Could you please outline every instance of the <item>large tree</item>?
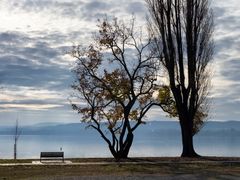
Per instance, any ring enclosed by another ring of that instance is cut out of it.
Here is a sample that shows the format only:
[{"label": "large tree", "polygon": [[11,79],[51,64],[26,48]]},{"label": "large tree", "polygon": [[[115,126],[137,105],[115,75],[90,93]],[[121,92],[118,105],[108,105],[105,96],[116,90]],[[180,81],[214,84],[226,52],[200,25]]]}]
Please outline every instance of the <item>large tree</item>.
[{"label": "large tree", "polygon": [[212,37],[213,31],[213,21],[212,10],[210,9],[208,0],[146,0],[151,16],[149,23],[152,31],[156,37],[155,42],[159,52],[161,55],[160,62],[164,65],[169,81],[169,86],[175,101],[177,113],[181,127],[183,148],[182,153],[182,157],[198,157],[199,155],[195,152],[193,144],[193,135],[199,130],[208,114],[208,108],[207,97],[209,86],[209,82],[210,78],[208,65],[212,58],[213,52],[213,41]]},{"label": "large tree", "polygon": [[[140,125],[144,123],[143,118],[151,106],[159,104],[153,101],[152,96],[156,89],[160,88],[156,86],[158,67],[157,62],[159,58],[156,54],[157,50],[153,49],[153,42],[151,36],[142,32],[140,27],[136,33],[133,19],[128,25],[115,19],[111,21],[105,19],[99,22],[99,32],[94,36],[92,44],[88,47],[75,46],[70,54],[77,60],[76,65],[73,70],[77,78],[76,83],[72,86],[79,98],[79,103],[73,103],[73,108],[82,114],[82,121],[87,123],[98,132],[107,144],[111,152],[115,159],[127,158],[134,138],[134,132]],[[163,109],[171,100],[168,96],[164,96],[162,105]]]}]

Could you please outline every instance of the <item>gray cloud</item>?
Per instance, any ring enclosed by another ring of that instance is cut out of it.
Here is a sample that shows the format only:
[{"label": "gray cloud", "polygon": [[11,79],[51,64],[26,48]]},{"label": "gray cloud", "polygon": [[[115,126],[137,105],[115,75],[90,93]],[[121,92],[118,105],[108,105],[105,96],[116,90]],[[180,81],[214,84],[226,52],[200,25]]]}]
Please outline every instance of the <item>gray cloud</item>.
[{"label": "gray cloud", "polygon": [[[11,90],[12,86],[39,89],[44,89],[48,91],[63,92],[61,97],[56,97],[52,99],[50,94],[49,99],[43,100],[36,99],[29,97],[24,100],[28,95],[22,95],[22,98],[13,100],[11,102],[3,101],[0,104],[8,104],[13,103],[18,105],[23,104],[43,105],[48,104],[52,105],[57,104],[62,106],[51,108],[44,113],[38,111],[15,108],[16,112],[21,110],[26,113],[22,116],[28,121],[45,119],[50,121],[72,119],[76,119],[75,114],[71,112],[71,108],[66,100],[68,96],[67,91],[70,91],[70,85],[74,79],[69,66],[63,56],[65,52],[71,48],[71,43],[87,44],[92,35],[97,19],[105,17],[105,15],[118,17],[120,19],[130,16],[133,13],[136,17],[136,22],[140,22],[140,24],[145,24],[145,15],[147,11],[144,0],[139,1],[135,0],[110,1],[96,0],[74,0],[70,1],[52,0],[3,0],[4,4],[2,7],[8,9],[9,14],[23,14],[31,16],[36,14],[45,16],[52,20],[59,19],[61,24],[52,28],[53,24],[49,23],[49,27],[44,30],[35,28],[33,32],[28,30],[32,28],[21,29],[14,31],[0,31],[0,84],[5,88]],[[215,21],[215,63],[217,79],[224,80],[223,82],[219,81],[214,90],[221,95],[213,98],[213,110],[216,115],[212,119],[238,119],[240,103],[239,99],[240,85],[240,70],[240,53],[240,37],[239,35],[240,23],[239,13],[234,11],[231,6],[221,6],[227,1],[221,0],[216,0],[213,6]],[[0,117],[6,117],[7,120],[16,118],[6,112],[2,112]],[[152,117],[158,117],[158,112],[152,113]],[[69,22],[68,27],[74,21],[74,25],[68,28],[65,22]],[[29,27],[34,25],[37,21],[28,24]],[[224,86],[225,81],[230,82],[229,85]],[[16,88],[16,93],[22,88]],[[61,28],[65,28],[63,32]]]},{"label": "gray cloud", "polygon": [[240,14],[234,9],[238,7],[234,6],[234,2],[237,5],[238,1],[232,1],[233,4],[229,5],[223,1],[217,1],[213,3],[214,18],[215,22],[215,47],[214,66],[215,77],[218,81],[214,82],[213,91],[217,93],[216,97],[213,97],[213,103],[212,110],[214,114],[212,118],[214,119],[229,120],[239,120],[240,94],[240,70],[239,72],[240,64],[240,46],[239,47],[240,39],[239,32],[240,24]]},{"label": "gray cloud", "polygon": [[[0,82],[4,84],[10,85],[12,84],[16,85],[31,86],[45,86],[49,88],[68,88],[72,78],[70,70],[68,67],[60,66],[55,63],[64,54],[64,49],[68,50],[67,47],[63,47],[51,48],[51,38],[55,39],[57,36],[52,36],[45,39],[31,38],[24,37],[22,34],[12,33],[4,33],[0,35],[0,45],[2,53],[0,56],[0,78],[1,76]],[[32,45],[29,47],[26,45],[30,43]]]},{"label": "gray cloud", "polygon": [[23,1],[14,2],[14,1],[8,6],[13,10],[17,11],[19,10],[23,10],[27,12],[40,12],[44,11],[47,12],[49,11],[56,14],[63,16],[67,16],[72,17],[77,15],[80,9],[79,7],[83,5],[85,3],[80,0],[76,0],[72,2],[56,1],[48,0],[50,1],[34,0],[21,0]]},{"label": "gray cloud", "polygon": [[131,13],[137,14],[135,13],[139,13],[143,14],[146,13],[146,7],[144,3],[143,4],[143,0],[142,2],[135,1],[137,2],[133,2],[129,3],[127,9],[128,13],[132,14]]},{"label": "gray cloud", "polygon": [[230,35],[224,36],[219,39],[215,41],[215,49],[216,55],[222,54],[226,52],[230,52],[235,49],[238,50],[240,50],[240,46],[239,45],[240,41],[240,37],[239,37],[234,34]]},{"label": "gray cloud", "polygon": [[86,8],[86,11],[90,11],[90,12],[94,11],[98,10],[96,11],[100,11],[104,10],[109,9],[110,5],[108,3],[101,1],[91,1],[93,2],[86,3],[84,7],[85,10]]},{"label": "gray cloud", "polygon": [[[10,46],[23,43],[30,40],[30,39],[26,34],[17,32],[0,32],[0,45],[3,46],[3,45],[6,46],[10,47]],[[2,47],[0,50],[1,51],[2,51]]]},{"label": "gray cloud", "polygon": [[134,14],[140,16],[140,18],[145,17],[146,11],[145,1],[143,0],[139,1],[133,0],[112,1],[94,0],[84,1],[78,0],[70,2],[59,1],[51,0],[46,1],[38,0],[23,0],[18,2],[12,1],[8,6],[9,10],[13,12],[18,13],[19,11],[23,11],[27,13],[39,13],[48,14],[65,18],[76,19],[83,20],[95,23],[98,18],[104,18],[106,14],[109,16],[116,16],[118,17],[124,15],[130,14]]},{"label": "gray cloud", "polygon": [[226,11],[225,8],[217,6],[213,8],[214,17],[217,18],[225,17],[226,15],[225,16]]},{"label": "gray cloud", "polygon": [[[228,67],[226,68],[222,68],[221,73],[221,75],[225,78],[233,81],[237,81],[240,82],[239,77],[240,79],[240,58],[238,59],[233,59],[229,58],[229,60],[223,63],[223,67]],[[239,90],[238,92],[240,92]],[[240,97],[240,94],[239,95]]]},{"label": "gray cloud", "polygon": [[239,94],[236,93],[236,91],[240,92],[240,86],[238,85],[229,87],[234,89],[233,92],[227,92],[228,95],[223,97],[213,98],[212,101],[211,110],[210,108],[211,115],[211,119],[218,120],[239,120],[239,107],[240,105]]},{"label": "gray cloud", "polygon": [[[57,89],[62,88],[67,89],[72,79],[70,73],[67,69],[58,68],[53,66],[47,67],[34,67],[35,65],[29,66],[31,65],[25,66],[27,65],[15,64],[11,64],[9,62],[5,63],[1,63],[0,69],[1,68],[0,74],[1,78],[1,83],[5,85],[17,85],[35,87],[45,87],[50,89],[54,88]],[[14,57],[15,61],[19,60],[23,60],[15,57]],[[56,83],[51,83],[54,82]]]},{"label": "gray cloud", "polygon": [[97,18],[98,19],[104,18],[109,11],[114,7],[114,4],[107,3],[103,1],[92,1],[83,5],[81,8],[82,15],[80,17],[87,21],[91,21],[96,22]]}]

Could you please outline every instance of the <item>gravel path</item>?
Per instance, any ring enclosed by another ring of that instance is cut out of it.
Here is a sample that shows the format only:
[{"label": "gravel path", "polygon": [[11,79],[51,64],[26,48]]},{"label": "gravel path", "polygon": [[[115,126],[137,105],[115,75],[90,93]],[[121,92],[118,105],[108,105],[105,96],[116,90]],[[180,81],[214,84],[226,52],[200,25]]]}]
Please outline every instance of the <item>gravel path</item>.
[{"label": "gravel path", "polygon": [[[216,176],[215,178],[211,176],[212,177],[204,177],[200,175],[195,175],[191,174],[187,175],[186,174],[182,175],[166,176],[160,175],[156,175],[130,176],[90,176],[72,177],[57,177],[46,179],[45,177],[44,180],[199,180],[211,178],[211,179],[214,178],[215,180]],[[217,176],[217,179],[228,180],[239,180],[239,177],[229,176]],[[38,180],[42,180],[44,179],[40,179]]]}]

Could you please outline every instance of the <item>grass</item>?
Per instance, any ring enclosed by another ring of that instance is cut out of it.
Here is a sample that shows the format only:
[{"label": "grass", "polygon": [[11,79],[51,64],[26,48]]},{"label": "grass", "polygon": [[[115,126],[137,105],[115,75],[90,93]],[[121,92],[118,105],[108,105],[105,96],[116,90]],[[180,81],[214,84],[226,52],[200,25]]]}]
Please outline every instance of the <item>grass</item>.
[{"label": "grass", "polygon": [[30,163],[35,160],[32,159],[19,159],[15,160],[11,159],[0,159],[0,164],[16,163]]},{"label": "grass", "polygon": [[[142,161],[149,162],[160,162],[158,161],[165,162],[186,162],[205,161],[219,161],[217,162],[226,161],[236,161],[240,162],[240,157],[210,157],[204,156],[200,158],[189,158],[171,157],[147,157],[131,158],[123,160],[121,161],[126,162],[144,162]],[[114,162],[116,161],[112,158],[69,158],[65,160],[69,160],[76,163],[81,162]],[[15,160],[11,159],[0,159],[0,164],[13,163],[32,163],[32,161],[39,161],[39,159],[19,159]]]},{"label": "grass", "polygon": [[[122,164],[116,163],[109,165],[69,165],[65,166],[57,165],[47,165],[43,166],[31,165],[7,166],[0,166],[0,180],[14,180],[29,179],[33,180],[40,179],[49,179],[57,177],[97,176],[111,175],[120,176],[127,176],[131,175],[136,176],[146,175],[169,176],[176,176],[186,174],[192,174],[198,176],[204,177],[206,179],[222,179],[232,177],[240,177],[240,163],[219,163],[215,164],[206,162],[207,163],[192,163],[195,161],[190,159],[174,158],[136,158],[134,159],[130,159],[127,161],[140,162],[137,164]],[[111,162],[114,160],[110,158],[88,158],[84,159],[70,159],[74,162]],[[178,161],[184,163],[167,163],[145,164],[141,164],[141,160],[152,162],[159,160],[170,162],[168,161],[174,162]],[[19,160],[15,161],[11,160],[0,160],[0,163],[23,163],[30,162],[33,160]],[[229,158],[224,160],[229,160]]]}]

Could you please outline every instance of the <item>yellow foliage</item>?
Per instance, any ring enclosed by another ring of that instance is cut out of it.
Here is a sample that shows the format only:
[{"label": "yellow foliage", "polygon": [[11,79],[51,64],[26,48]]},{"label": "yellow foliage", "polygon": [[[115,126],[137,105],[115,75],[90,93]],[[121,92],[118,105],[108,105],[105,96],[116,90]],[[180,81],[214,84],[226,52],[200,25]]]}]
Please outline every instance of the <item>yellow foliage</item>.
[{"label": "yellow foliage", "polygon": [[163,104],[168,102],[168,101],[171,96],[170,92],[170,88],[167,86],[162,86],[158,91],[158,101],[159,99],[160,103],[164,103]]},{"label": "yellow foliage", "polygon": [[129,116],[131,120],[137,120],[138,118],[138,110],[134,110],[130,112]]}]

